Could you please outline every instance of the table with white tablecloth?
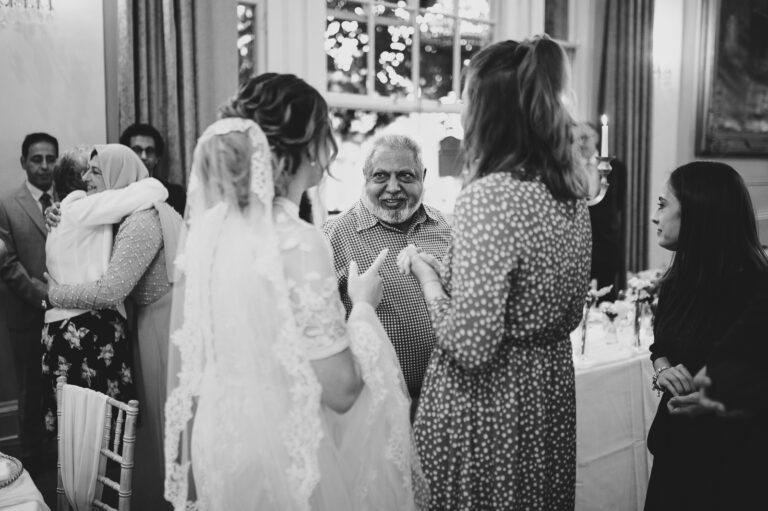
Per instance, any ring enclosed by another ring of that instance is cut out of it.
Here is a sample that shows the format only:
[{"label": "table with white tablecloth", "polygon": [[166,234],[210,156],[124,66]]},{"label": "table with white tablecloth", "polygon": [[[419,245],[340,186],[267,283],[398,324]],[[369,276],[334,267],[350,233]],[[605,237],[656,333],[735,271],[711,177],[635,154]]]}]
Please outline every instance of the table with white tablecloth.
[{"label": "table with white tablecloth", "polygon": [[41,494],[34,484],[26,469],[14,482],[7,486],[0,489],[0,511],[50,511],[50,509],[45,503]]},{"label": "table with white tablecloth", "polygon": [[576,511],[635,511],[643,509],[652,459],[646,448],[647,433],[657,409],[659,398],[650,386],[653,369],[647,348],[648,339],[640,349],[631,346],[631,341],[605,345],[599,327],[588,340],[592,352],[586,357],[575,357],[577,414],[577,460]]}]

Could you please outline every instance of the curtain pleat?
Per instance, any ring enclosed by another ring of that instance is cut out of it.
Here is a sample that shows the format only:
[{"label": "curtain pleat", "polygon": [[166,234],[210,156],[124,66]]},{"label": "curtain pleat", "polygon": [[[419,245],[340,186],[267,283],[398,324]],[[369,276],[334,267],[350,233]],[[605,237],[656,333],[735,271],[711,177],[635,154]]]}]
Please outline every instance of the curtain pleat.
[{"label": "curtain pleat", "polygon": [[603,34],[600,51],[598,114],[607,113],[611,121],[610,141],[611,155],[626,163],[627,169],[627,198],[623,221],[624,242],[628,268],[633,271],[645,269],[648,263],[648,243],[650,160],[650,131],[651,101],[653,0],[604,0]]},{"label": "curtain pleat", "polygon": [[191,3],[186,0],[119,0],[118,25],[120,33],[119,100],[119,122],[121,131],[134,122],[148,123],[156,127],[165,139],[165,154],[160,167],[160,177],[185,186],[197,134],[196,71],[194,53],[194,12]]}]

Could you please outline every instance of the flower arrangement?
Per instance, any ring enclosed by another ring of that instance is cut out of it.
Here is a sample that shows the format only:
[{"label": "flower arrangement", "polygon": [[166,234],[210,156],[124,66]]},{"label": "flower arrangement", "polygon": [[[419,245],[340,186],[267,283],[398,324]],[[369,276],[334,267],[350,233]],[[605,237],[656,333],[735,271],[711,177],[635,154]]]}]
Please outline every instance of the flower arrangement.
[{"label": "flower arrangement", "polygon": [[600,298],[608,294],[614,286],[610,285],[599,289],[590,289],[587,294],[582,318],[581,341],[580,352],[583,357],[585,354],[587,329],[589,312],[596,304]]},{"label": "flower arrangement", "polygon": [[655,314],[658,301],[658,295],[663,271],[659,269],[653,269],[637,273],[636,275],[630,275],[627,282],[628,290],[628,298],[634,303],[635,309],[634,329],[635,341],[636,346],[640,347],[640,327],[643,305],[647,304],[651,312],[651,322]]}]

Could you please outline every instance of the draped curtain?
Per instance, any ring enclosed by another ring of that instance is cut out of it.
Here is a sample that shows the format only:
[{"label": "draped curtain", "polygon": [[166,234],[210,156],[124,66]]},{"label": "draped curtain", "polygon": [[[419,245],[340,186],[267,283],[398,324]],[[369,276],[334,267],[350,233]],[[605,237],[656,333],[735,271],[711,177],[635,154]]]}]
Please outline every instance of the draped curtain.
[{"label": "draped curtain", "polygon": [[596,24],[603,31],[598,37],[599,73],[598,114],[607,113],[610,118],[611,128],[609,143],[611,155],[625,162],[627,170],[626,185],[626,210],[624,214],[624,242],[628,270],[635,271],[646,269],[648,262],[648,242],[650,162],[650,130],[652,103],[652,41],[654,0],[599,0],[597,12],[605,16]]},{"label": "draped curtain", "polygon": [[119,125],[121,131],[134,122],[150,123],[159,130],[165,141],[165,153],[159,169],[160,177],[185,186],[197,137],[197,118],[194,4],[186,0],[118,0],[119,55],[118,78]]}]

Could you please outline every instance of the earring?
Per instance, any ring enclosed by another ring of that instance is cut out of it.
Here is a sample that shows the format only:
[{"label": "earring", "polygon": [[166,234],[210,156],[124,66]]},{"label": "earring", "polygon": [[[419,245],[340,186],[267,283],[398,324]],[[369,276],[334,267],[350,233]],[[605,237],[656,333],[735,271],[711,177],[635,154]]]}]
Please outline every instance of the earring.
[{"label": "earring", "polygon": [[312,160],[311,162],[310,160],[310,166],[315,167],[317,165],[317,161],[316,160]]}]

